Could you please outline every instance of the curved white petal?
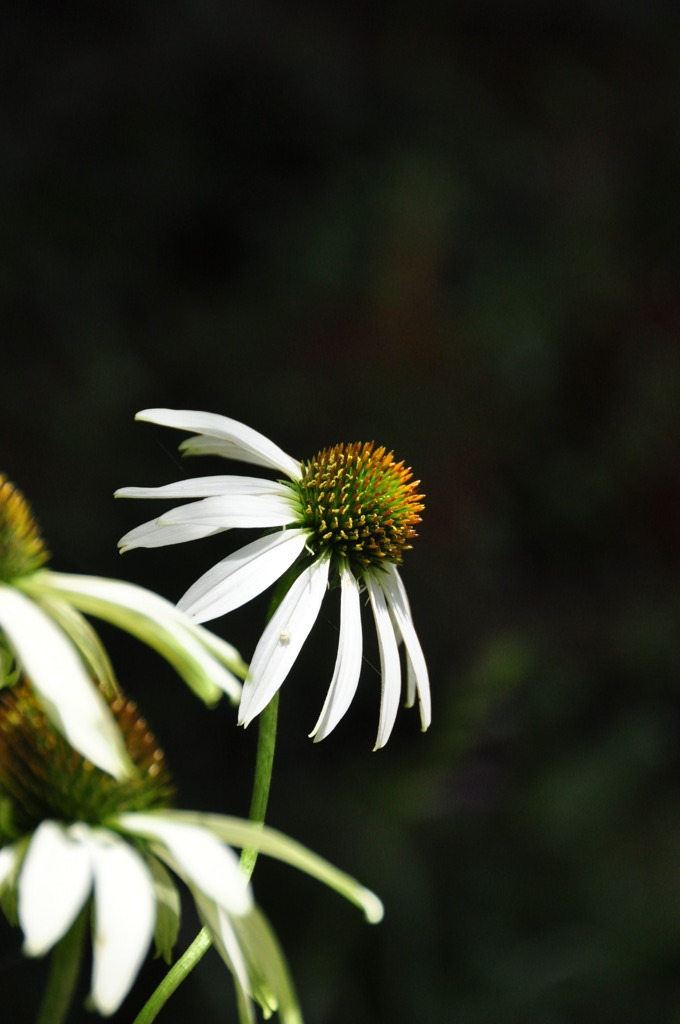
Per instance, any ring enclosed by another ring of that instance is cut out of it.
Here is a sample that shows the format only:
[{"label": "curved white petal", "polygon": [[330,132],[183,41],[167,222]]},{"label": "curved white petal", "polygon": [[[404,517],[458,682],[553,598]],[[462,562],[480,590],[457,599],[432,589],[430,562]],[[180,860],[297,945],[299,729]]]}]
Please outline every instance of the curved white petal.
[{"label": "curved white petal", "polygon": [[234,914],[245,914],[252,906],[252,895],[245,876],[240,868],[238,859],[231,849],[205,828],[193,825],[169,821],[161,815],[126,813],[115,816],[114,821],[128,833],[144,836],[156,844],[155,853],[163,860],[165,850],[170,856],[170,864],[193,886],[201,890],[207,897]]},{"label": "curved white petal", "polygon": [[149,409],[138,412],[135,419],[158,424],[216,438],[224,445],[223,454],[227,457],[279,470],[294,480],[299,479],[301,475],[300,464],[262,434],[237,421],[221,415],[191,410]]},{"label": "curved white petal", "polygon": [[185,523],[174,526],[162,523],[158,517],[134,528],[125,534],[118,542],[118,548],[122,554],[137,548],[153,548],[178,544],[201,539],[223,531],[226,527],[216,526],[212,524]]},{"label": "curved white petal", "polygon": [[110,1015],[117,1010],[132,985],[147,952],[153,935],[156,916],[155,892],[152,876],[142,857],[127,843],[110,833],[102,830],[91,830],[87,842],[92,859],[94,878],[94,952],[91,989],[91,999],[101,1014]]},{"label": "curved white petal", "polygon": [[[43,570],[27,579],[26,583],[38,597],[42,594],[59,597],[86,614],[94,615],[124,630],[147,644],[168,660],[185,680],[205,699],[215,699],[221,690],[235,700],[240,697],[241,685],[235,674],[244,675],[246,667],[235,648],[192,622],[170,601],[140,586],[113,579],[59,573]],[[217,688],[217,694],[212,692],[212,687]]]},{"label": "curved white petal", "polygon": [[359,907],[364,913],[369,922],[376,923],[382,919],[384,912],[383,906],[376,894],[363,886],[353,878],[301,844],[278,831],[263,825],[232,816],[170,809],[161,812],[166,820],[183,822],[206,828],[233,846],[257,849],[261,853],[271,856],[304,872],[326,885]]},{"label": "curved white petal", "polygon": [[18,887],[18,918],[25,937],[24,951],[27,955],[40,956],[49,950],[68,930],[88,897],[92,882],[92,869],[89,851],[83,843],[69,835],[60,825],[48,820],[40,824],[31,841],[20,871]]},{"label": "curved white petal", "polygon": [[[418,689],[416,675],[413,663],[407,649],[406,650],[406,690],[405,707],[412,707],[415,702]],[[429,724],[429,714],[427,724],[423,721],[422,714],[422,704],[421,707],[421,725],[424,731]]]},{"label": "curved white petal", "polygon": [[117,489],[113,495],[118,498],[171,499],[202,498],[221,495],[250,495],[280,493],[282,485],[276,481],[237,475],[215,475],[205,477],[185,479],[169,484],[156,487],[142,487],[130,486]]},{"label": "curved white petal", "polygon": [[205,898],[200,891],[191,891],[201,918],[210,932],[217,951],[233,975],[236,989],[237,1002],[239,1007],[239,1020],[248,1024],[255,1024],[255,1017],[251,1000],[253,993],[247,966],[236,932],[228,914],[212,900]]},{"label": "curved white petal", "polygon": [[388,600],[393,615],[406,648],[407,656],[407,668],[410,679],[407,686],[407,697],[413,704],[413,692],[414,682],[418,695],[422,730],[426,731],[431,721],[431,697],[428,671],[423,652],[414,627],[409,604],[403,583],[396,566],[389,563],[380,579],[382,588]]},{"label": "curved white petal", "polygon": [[293,583],[269,621],[255,650],[243,688],[239,712],[239,724],[246,725],[267,705],[286,677],[299,653],[318,615],[327,586],[330,564],[329,557],[317,560],[302,572]]},{"label": "curved white petal", "polygon": [[123,778],[130,774],[131,766],[118,728],[105,700],[96,689],[79,654],[66,635],[36,603],[14,588],[0,584],[0,625],[25,672],[55,725],[61,730],[71,745],[96,765],[117,778]]},{"label": "curved white petal", "polygon": [[178,602],[178,608],[196,622],[205,622],[223,615],[248,602],[276,581],[294,562],[304,548],[307,537],[307,530],[291,529],[265,536],[241,548],[218,563],[196,581]]},{"label": "curved white petal", "polygon": [[276,494],[262,494],[258,495],[242,495],[214,496],[186,505],[182,505],[163,514],[157,521],[160,527],[183,525],[206,525],[222,530],[238,528],[265,528],[289,525],[300,518],[300,509],[293,507],[290,494],[283,496]]},{"label": "curved white petal", "polygon": [[381,748],[388,740],[394,725],[398,709],[401,687],[401,672],[398,647],[394,629],[387,606],[380,575],[367,572],[364,577],[369,595],[375,621],[381,662],[381,701],[378,732],[374,750]]},{"label": "curved white petal", "polygon": [[318,721],[310,734],[316,742],[325,738],[334,728],[346,712],[356,692],[360,674],[362,653],[362,629],[359,585],[350,570],[343,565],[340,571],[341,603],[340,614],[340,631],[338,649],[332,681]]}]

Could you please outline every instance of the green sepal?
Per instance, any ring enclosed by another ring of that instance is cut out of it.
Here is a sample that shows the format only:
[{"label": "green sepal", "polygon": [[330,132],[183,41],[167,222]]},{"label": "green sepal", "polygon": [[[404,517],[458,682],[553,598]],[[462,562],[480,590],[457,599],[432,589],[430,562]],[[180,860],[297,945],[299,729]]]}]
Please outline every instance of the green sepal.
[{"label": "green sepal", "polygon": [[146,860],[153,877],[157,908],[157,915],[154,934],[156,957],[162,957],[166,964],[170,964],[172,960],[172,955],[179,931],[181,916],[181,903],[178,891],[166,869],[153,855],[147,855]]}]

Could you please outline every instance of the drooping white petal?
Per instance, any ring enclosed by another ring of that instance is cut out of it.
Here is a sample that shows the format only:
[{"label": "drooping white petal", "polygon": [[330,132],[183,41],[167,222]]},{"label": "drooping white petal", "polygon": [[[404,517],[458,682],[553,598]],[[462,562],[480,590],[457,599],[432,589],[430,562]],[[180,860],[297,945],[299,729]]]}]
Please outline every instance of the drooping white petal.
[{"label": "drooping white petal", "polygon": [[237,421],[221,415],[191,410],[149,409],[138,412],[135,419],[154,423],[218,439],[224,446],[223,454],[227,457],[279,470],[294,480],[299,479],[301,475],[300,464],[262,434]]},{"label": "drooping white petal", "polygon": [[318,615],[327,586],[330,564],[330,558],[320,558],[304,570],[293,583],[266,626],[255,650],[243,688],[239,712],[239,724],[246,725],[267,705],[286,677],[299,653]]},{"label": "drooping white petal", "polygon": [[39,825],[31,841],[20,871],[18,887],[18,918],[25,937],[24,951],[27,955],[40,956],[49,950],[68,930],[88,897],[92,882],[92,870],[90,854],[85,844],[71,836],[59,825],[48,819]]},{"label": "drooping white petal", "polygon": [[118,498],[155,499],[176,499],[199,498],[222,495],[253,495],[279,493],[282,485],[276,481],[237,475],[216,475],[198,478],[183,479],[173,483],[156,487],[142,487],[130,486],[117,489],[113,495]]},{"label": "drooping white petal", "polygon": [[340,570],[341,603],[340,614],[340,631],[338,649],[332,681],[318,721],[310,735],[315,738],[315,742],[324,739],[335,727],[346,712],[356,692],[360,674],[362,653],[362,629],[359,585],[350,570],[344,564]]},{"label": "drooping white petal", "polygon": [[[110,832],[91,830],[87,842],[92,859],[94,876],[94,952],[91,989],[91,997],[96,1008],[104,1015],[110,1015],[116,1011],[132,986],[152,939],[156,915],[154,886],[151,874],[142,857],[128,844]],[[73,831],[84,826],[74,826]]]},{"label": "drooping white petal", "polygon": [[209,930],[217,951],[233,975],[241,1024],[255,1024],[255,1017],[251,1000],[252,996],[252,988],[245,959],[241,950],[236,933],[228,914],[212,900],[207,899],[198,889],[191,891],[204,926]]},{"label": "drooping white petal", "polygon": [[429,676],[423,652],[413,624],[410,607],[402,581],[396,566],[388,564],[380,578],[382,588],[385,593],[407,651],[407,668],[410,664],[411,683],[407,687],[407,698],[413,702],[413,682],[418,694],[422,730],[426,731],[431,721],[431,701]]},{"label": "drooping white petal", "polygon": [[[412,707],[415,702],[417,691],[417,680],[415,671],[411,657],[406,648],[406,690],[405,707]],[[423,724],[421,720],[421,725]]]},{"label": "drooping white petal", "polygon": [[237,858],[233,851],[208,830],[198,826],[171,821],[161,815],[125,813],[116,816],[115,822],[128,833],[144,836],[154,844],[154,851],[161,859],[165,859],[193,886],[201,890],[207,897],[234,914],[244,914],[252,907],[252,894]]},{"label": "drooping white petal", "polygon": [[394,725],[398,709],[401,687],[401,671],[397,641],[381,584],[381,575],[367,572],[364,576],[375,621],[381,662],[381,700],[378,732],[374,750],[381,748],[388,740]]},{"label": "drooping white petal", "polygon": [[10,879],[19,862],[21,854],[18,846],[13,845],[4,847],[0,851],[0,894]]},{"label": "drooping white petal", "polygon": [[175,526],[161,523],[160,518],[156,517],[134,528],[125,534],[118,542],[118,547],[121,553],[125,553],[136,548],[154,548],[178,544],[201,539],[223,531],[223,527],[202,523],[183,523]]},{"label": "drooping white petal", "polygon": [[238,991],[240,987],[244,1009],[244,1020],[251,1021],[251,1008],[247,1005],[250,998],[258,1002],[266,1019],[276,1012],[282,1024],[302,1024],[302,1016],[286,961],[275,934],[261,911],[256,906],[248,915],[238,918],[231,918],[219,910],[201,903],[199,907],[202,919],[213,935],[216,948],[234,974]]},{"label": "drooping white petal", "polygon": [[359,882],[298,842],[278,831],[263,825],[232,816],[168,809],[162,813],[167,820],[178,821],[208,829],[232,845],[245,848],[253,848],[264,854],[274,857],[310,875],[337,892],[362,909],[369,923],[377,923],[382,919],[384,911],[382,904],[376,894],[362,886]]},{"label": "drooping white petal", "polygon": [[277,1012],[280,1024],[302,1024],[302,1015],[286,960],[277,938],[263,913],[256,906],[250,915],[230,921],[236,940],[247,964],[254,997],[262,1008],[264,1017]]},{"label": "drooping white petal", "polygon": [[304,548],[308,531],[299,529],[290,529],[262,537],[241,548],[218,563],[196,581],[178,602],[178,608],[196,622],[205,622],[223,615],[248,602],[275,582],[294,562]]},{"label": "drooping white petal", "polygon": [[149,854],[146,861],[152,875],[154,884],[154,895],[156,903],[156,921],[154,931],[154,941],[157,954],[161,956],[168,965],[172,962],[172,954],[179,932],[181,913],[181,899],[175,883],[164,866],[156,857]]},{"label": "drooping white petal", "polygon": [[294,508],[289,492],[285,495],[274,494],[213,496],[187,505],[182,505],[163,514],[157,521],[160,527],[183,525],[210,525],[222,530],[238,528],[265,528],[289,525],[300,518],[300,510]]},{"label": "drooping white petal", "polygon": [[159,652],[203,699],[213,701],[224,691],[235,701],[240,697],[241,685],[235,674],[245,674],[245,664],[234,647],[193,623],[171,602],[140,586],[113,579],[58,573],[43,569],[21,583],[37,596],[58,596],[86,614],[94,615],[126,631]]},{"label": "drooping white petal", "polygon": [[94,686],[83,661],[66,635],[35,602],[14,588],[0,584],[0,626],[51,719],[63,733],[73,747],[100,768],[118,778],[128,777],[132,769],[122,738],[106,702]]},{"label": "drooping white petal", "polygon": [[[417,691],[415,670],[407,648],[404,649],[406,668],[406,694],[404,703],[405,707],[410,708],[415,702]],[[388,602],[388,607],[398,646],[400,650],[403,643],[403,638],[394,614],[390,604]]]}]

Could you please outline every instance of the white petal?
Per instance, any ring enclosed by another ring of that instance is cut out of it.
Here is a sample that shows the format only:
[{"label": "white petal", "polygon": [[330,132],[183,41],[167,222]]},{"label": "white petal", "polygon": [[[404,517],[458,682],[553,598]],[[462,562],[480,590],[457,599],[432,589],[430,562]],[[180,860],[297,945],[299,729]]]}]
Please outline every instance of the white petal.
[{"label": "white petal", "polygon": [[138,413],[135,418],[141,420],[216,438],[225,445],[222,453],[227,457],[279,470],[294,480],[299,479],[301,475],[300,464],[262,434],[237,421],[221,415],[189,410],[147,409]]},{"label": "white petal", "polygon": [[[412,707],[415,702],[418,687],[416,675],[413,663],[407,649],[406,650],[406,690],[405,707]],[[426,725],[423,716],[423,706],[421,702],[421,724],[424,731],[429,724],[429,719]]]},{"label": "white petal", "polygon": [[160,527],[183,525],[205,525],[221,530],[237,528],[265,528],[289,525],[301,517],[299,508],[294,508],[290,495],[267,494],[269,495],[235,495],[210,497],[187,505],[183,505],[163,514],[157,521]]},{"label": "white petal", "polygon": [[178,544],[200,539],[221,532],[225,528],[211,524],[186,523],[175,526],[163,524],[158,517],[134,528],[118,540],[118,547],[121,553],[125,553],[136,548],[152,548]]},{"label": "white petal", "polygon": [[129,813],[116,816],[115,821],[129,833],[144,836],[158,844],[154,851],[162,859],[167,859],[164,855],[166,850],[170,857],[169,863],[193,886],[197,887],[208,897],[234,914],[244,914],[252,907],[252,895],[245,876],[240,868],[238,859],[231,849],[205,828],[197,826],[170,821],[159,815]]},{"label": "white petal", "polygon": [[121,736],[106,702],[96,689],[79,654],[66,635],[36,603],[16,589],[0,584],[0,625],[25,672],[55,725],[61,730],[71,745],[96,765],[119,779],[130,775],[130,765]]},{"label": "white petal", "polygon": [[[412,661],[408,653],[408,649],[405,648],[406,676],[406,694],[404,703],[405,707],[412,707],[415,702],[417,692],[416,677]],[[403,638],[393,611],[391,606],[388,601],[388,607],[399,649],[403,643]]]},{"label": "white petal", "polygon": [[340,632],[337,656],[333,676],[327,696],[318,721],[311,734],[318,741],[324,739],[334,728],[346,712],[356,692],[360,674],[362,653],[362,629],[359,585],[350,571],[344,564],[340,571],[341,600],[340,619]]},{"label": "white petal", "polygon": [[378,732],[374,750],[381,748],[388,740],[394,725],[398,709],[401,687],[401,672],[397,640],[382,588],[382,580],[380,575],[367,572],[364,577],[369,595],[376,625],[381,665],[381,701]]},{"label": "white petal", "polygon": [[0,849],[0,894],[13,873],[20,860],[20,849],[16,846],[7,846]]},{"label": "white petal", "polygon": [[81,909],[90,892],[92,880],[91,858],[87,848],[79,841],[68,835],[63,828],[52,821],[43,821],[34,834],[20,872],[18,890],[18,916],[25,938],[24,950],[27,955],[40,956],[50,949],[67,931]]},{"label": "white petal", "polygon": [[239,1014],[239,1020],[248,1024],[255,1024],[255,1017],[251,1000],[252,988],[246,963],[234,928],[227,913],[213,901],[207,899],[198,891],[191,891],[201,918],[210,932],[217,951],[224,961],[234,977]]},{"label": "white petal", "polygon": [[247,725],[269,702],[286,677],[299,653],[318,615],[327,586],[330,564],[329,557],[317,560],[297,577],[279,605],[266,627],[254,653],[248,674],[244,683],[239,711],[239,724]]},{"label": "white petal", "polygon": [[94,949],[91,995],[94,1004],[101,1014],[110,1015],[116,1011],[132,986],[152,940],[156,914],[154,887],[151,873],[140,855],[127,843],[110,833],[93,829],[89,843],[94,872]]},{"label": "white petal", "polygon": [[98,616],[137,637],[164,656],[200,695],[208,699],[205,687],[210,684],[219,690],[227,693],[236,701],[240,696],[241,684],[233,673],[245,674],[245,665],[235,648],[192,622],[169,601],[143,587],[113,579],[57,573],[44,570],[33,575],[34,592],[57,596],[87,614]]},{"label": "white petal", "polygon": [[168,820],[192,824],[208,829],[231,845],[243,848],[253,848],[295,867],[328,886],[362,909],[369,922],[376,923],[382,919],[384,910],[381,902],[377,896],[354,879],[308,849],[300,843],[269,827],[239,818],[224,815],[168,809],[163,812],[163,817]]},{"label": "white petal", "polygon": [[422,730],[426,731],[431,721],[431,700],[428,670],[420,643],[413,624],[410,608],[403,583],[395,565],[388,564],[381,579],[381,585],[386,595],[407,651],[407,663],[411,680],[407,688],[407,696],[413,704],[413,682],[418,693]]},{"label": "white petal", "polygon": [[178,607],[196,622],[205,622],[223,615],[248,602],[275,582],[294,562],[304,548],[308,535],[306,530],[290,529],[265,536],[241,548],[218,563],[195,582],[178,602]]},{"label": "white petal", "polygon": [[169,484],[156,487],[138,487],[132,486],[120,488],[114,492],[114,497],[152,499],[174,499],[201,498],[220,495],[248,495],[280,493],[282,486],[279,482],[251,477],[231,475],[215,475],[205,477],[185,479]]}]

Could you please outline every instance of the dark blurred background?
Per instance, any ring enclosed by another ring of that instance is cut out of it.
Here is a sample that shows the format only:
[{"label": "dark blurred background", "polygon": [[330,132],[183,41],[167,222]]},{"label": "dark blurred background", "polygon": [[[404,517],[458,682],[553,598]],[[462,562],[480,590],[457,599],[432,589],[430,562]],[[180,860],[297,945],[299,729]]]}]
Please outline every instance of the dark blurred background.
[{"label": "dark blurred background", "polygon": [[[308,739],[332,673],[338,622],[333,596],[282,693],[280,735],[269,820],[378,890],[386,905],[385,923],[372,928],[344,901],[289,868],[260,860],[254,885],[287,950],[309,1024],[394,1024],[433,1019],[461,1024],[680,1023],[680,862],[679,655],[680,469],[678,9],[671,3],[467,0],[456,4],[121,2],[26,5],[2,16],[1,188],[2,466],[33,502],[59,570],[121,576],[173,598],[246,535],[119,557],[115,540],[158,508],[112,500],[114,488],[226,470],[216,459],[180,464],[175,447],[184,435],[132,422],[137,409],[155,405],[209,410],[242,419],[300,458],[336,441],[377,440],[412,465],[428,497],[421,534],[403,572],[432,674],[434,721],[423,737],[414,711],[402,711],[387,749],[372,754],[380,698],[372,638],[357,699],[333,736],[315,747]],[[257,729],[237,730],[231,706],[206,711],[156,656],[112,630],[101,628],[124,686],[137,697],[173,764],[183,805],[246,815]],[[236,1020],[230,980],[212,952],[169,1004],[161,1020]],[[45,965],[21,959],[19,934],[1,922],[3,1015],[31,1021]],[[213,626],[250,656],[267,606],[266,596]],[[130,1021],[164,970],[150,962],[119,1018]],[[181,947],[198,927],[188,905]]]}]

